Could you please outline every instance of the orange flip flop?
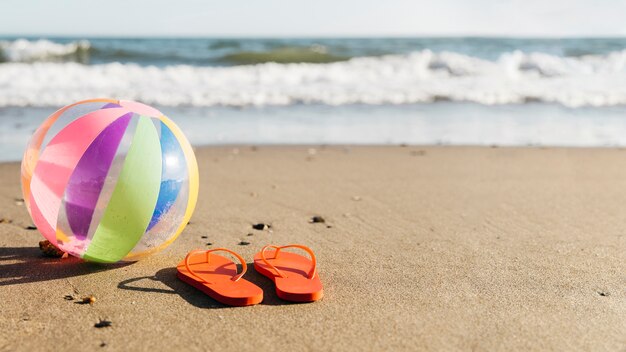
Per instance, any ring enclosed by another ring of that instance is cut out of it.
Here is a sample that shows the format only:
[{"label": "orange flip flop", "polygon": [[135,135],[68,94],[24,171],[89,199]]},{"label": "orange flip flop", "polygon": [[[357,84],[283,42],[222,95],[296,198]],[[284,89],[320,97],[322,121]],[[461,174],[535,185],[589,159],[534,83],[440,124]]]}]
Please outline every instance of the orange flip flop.
[{"label": "orange flip flop", "polygon": [[[178,278],[203,292],[214,299],[224,304],[234,306],[245,306],[257,304],[261,302],[263,298],[263,292],[260,287],[242,278],[248,268],[245,261],[239,254],[224,248],[217,248],[209,250],[194,250],[188,253],[184,260],[179,263],[177,267],[178,272],[177,274]],[[242,267],[242,272],[237,275],[237,267],[235,263],[226,257],[211,253],[217,251],[224,251],[230,253],[240,260]],[[206,253],[206,255],[194,255],[197,253]]]},{"label": "orange flip flop", "polygon": [[[266,245],[260,252],[255,255],[254,262],[255,269],[260,273],[274,281],[278,297],[285,300],[297,302],[310,302],[320,300],[323,296],[323,287],[316,269],[316,259],[312,250],[306,246],[295,244],[282,246]],[[312,258],[310,259],[298,254],[289,252],[280,252],[285,248],[297,248],[305,250]],[[274,251],[266,251],[272,247]]]}]

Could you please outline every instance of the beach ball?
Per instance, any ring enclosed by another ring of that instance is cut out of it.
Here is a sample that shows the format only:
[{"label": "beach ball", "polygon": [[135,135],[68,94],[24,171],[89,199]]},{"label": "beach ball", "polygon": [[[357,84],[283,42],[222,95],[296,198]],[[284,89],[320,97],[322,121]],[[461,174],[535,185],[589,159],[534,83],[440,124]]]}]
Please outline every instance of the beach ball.
[{"label": "beach ball", "polygon": [[165,248],[180,235],[193,213],[198,193],[198,168],[192,147],[176,124],[156,109],[138,102],[107,99],[92,99],[65,106],[48,117],[34,133],[25,152],[21,166],[23,196],[32,220],[44,237],[60,249],[72,255],[90,261],[108,263],[120,261],[132,261]]}]

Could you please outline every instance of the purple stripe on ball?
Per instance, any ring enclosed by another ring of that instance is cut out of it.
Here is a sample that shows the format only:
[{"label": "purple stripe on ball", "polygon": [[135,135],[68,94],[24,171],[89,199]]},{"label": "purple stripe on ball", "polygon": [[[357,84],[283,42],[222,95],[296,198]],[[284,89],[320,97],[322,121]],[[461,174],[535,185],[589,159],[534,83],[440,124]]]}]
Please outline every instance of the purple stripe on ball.
[{"label": "purple stripe on ball", "polygon": [[109,170],[114,159],[119,145],[133,114],[129,113],[117,119],[102,131],[84,153],[71,176],[65,191],[65,199],[67,219],[71,229],[75,236],[80,239],[86,238],[95,208]]}]

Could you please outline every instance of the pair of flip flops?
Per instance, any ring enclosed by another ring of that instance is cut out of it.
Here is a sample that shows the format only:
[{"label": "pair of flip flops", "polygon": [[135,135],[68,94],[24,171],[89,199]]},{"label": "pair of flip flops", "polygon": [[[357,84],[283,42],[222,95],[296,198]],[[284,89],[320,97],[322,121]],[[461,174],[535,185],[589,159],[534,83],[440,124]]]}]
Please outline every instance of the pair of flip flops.
[{"label": "pair of flip flops", "polygon": [[[247,272],[247,265],[244,259],[237,253],[225,248],[218,248],[209,250],[192,250],[177,267],[179,279],[200,290],[214,299],[224,304],[234,306],[246,306],[260,303],[263,299],[263,292],[261,288],[241,277]],[[294,244],[283,246],[267,245],[254,256],[254,266],[256,271],[272,280],[275,284],[278,297],[285,300],[296,302],[311,302],[321,299],[323,295],[323,288],[317,272],[315,255],[311,249],[303,245]],[[240,261],[243,270],[237,274],[237,264],[226,257],[213,253],[220,251],[230,253]],[[298,248],[304,250],[310,255],[310,259],[296,253],[281,251],[286,248]]]}]

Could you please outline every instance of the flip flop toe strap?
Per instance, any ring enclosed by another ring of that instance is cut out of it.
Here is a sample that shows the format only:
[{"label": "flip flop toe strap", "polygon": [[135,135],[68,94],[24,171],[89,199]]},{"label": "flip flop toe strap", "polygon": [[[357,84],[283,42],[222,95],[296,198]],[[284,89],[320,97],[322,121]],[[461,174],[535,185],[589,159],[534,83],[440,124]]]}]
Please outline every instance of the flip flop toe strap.
[{"label": "flip flop toe strap", "polygon": [[216,248],[209,250],[194,250],[188,253],[185,259],[185,266],[188,272],[193,276],[201,281],[208,284],[212,284],[212,282],[209,282],[195,273],[191,268],[189,264],[190,259],[193,255],[193,254],[202,252],[206,253],[206,262],[210,264],[210,253],[217,251],[224,251],[229,253],[236,257],[240,262],[242,266],[242,272],[231,277],[231,280],[236,282],[246,273],[247,269],[247,265],[244,259],[237,253],[228,249],[224,248]]},{"label": "flip flop toe strap", "polygon": [[268,261],[265,255],[265,251],[270,248],[275,248],[274,257],[269,259],[274,259],[278,258],[280,250],[286,248],[298,248],[303,250],[307,252],[310,256],[312,260],[312,267],[308,274],[308,279],[313,279],[316,274],[316,260],[315,256],[313,252],[310,248],[303,245],[295,244],[289,244],[291,245],[280,246],[270,245],[266,245],[260,252],[262,261],[273,270],[274,270],[279,277],[284,278],[289,277],[282,272]]}]

